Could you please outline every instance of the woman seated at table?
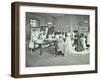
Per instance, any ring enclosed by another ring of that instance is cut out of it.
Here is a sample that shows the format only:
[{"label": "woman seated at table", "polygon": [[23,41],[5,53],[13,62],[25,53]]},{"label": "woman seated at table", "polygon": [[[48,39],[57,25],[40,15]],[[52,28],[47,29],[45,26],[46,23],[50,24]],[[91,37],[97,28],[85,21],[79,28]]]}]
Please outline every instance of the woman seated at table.
[{"label": "woman seated at table", "polygon": [[45,30],[42,30],[40,31],[39,40],[45,40],[47,35],[45,32]]}]

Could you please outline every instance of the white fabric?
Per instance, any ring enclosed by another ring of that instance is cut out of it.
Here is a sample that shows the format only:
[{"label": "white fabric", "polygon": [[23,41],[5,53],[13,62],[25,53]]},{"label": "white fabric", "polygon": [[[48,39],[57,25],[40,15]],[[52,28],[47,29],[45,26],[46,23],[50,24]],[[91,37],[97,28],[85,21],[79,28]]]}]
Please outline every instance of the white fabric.
[{"label": "white fabric", "polygon": [[47,35],[48,31],[48,28],[45,28],[45,32]]},{"label": "white fabric", "polygon": [[62,36],[63,40],[64,39],[66,38],[64,33]]},{"label": "white fabric", "polygon": [[88,33],[87,36],[87,44],[90,45],[90,33]]},{"label": "white fabric", "polygon": [[52,40],[52,35],[50,33],[48,36],[49,40]]},{"label": "white fabric", "polygon": [[61,38],[59,38],[58,43],[58,47],[61,52],[62,50],[62,53],[65,53],[65,51],[64,47],[65,49],[64,44],[64,40]]},{"label": "white fabric", "polygon": [[52,37],[55,37],[55,35],[53,31]]},{"label": "white fabric", "polygon": [[56,39],[58,40],[59,39],[59,35],[57,33],[56,35]]},{"label": "white fabric", "polygon": [[75,51],[72,46],[72,42],[70,36],[68,36],[65,41],[65,55],[68,55],[68,52],[74,52]]},{"label": "white fabric", "polygon": [[31,39],[29,43],[29,48],[32,49],[34,48],[34,44]]},{"label": "white fabric", "polygon": [[82,40],[82,44],[84,49],[86,49],[86,41],[85,43],[86,40],[84,36],[81,40]]},{"label": "white fabric", "polygon": [[45,40],[46,38],[46,34],[41,34],[40,37],[41,40]]},{"label": "white fabric", "polygon": [[38,44],[35,45],[34,41],[35,43],[37,41],[39,36],[39,32],[35,31],[34,31],[32,32],[31,33],[31,39],[29,43],[29,48],[33,48],[31,49],[36,48],[38,47]]},{"label": "white fabric", "polygon": [[32,38],[34,42],[35,41],[37,40],[39,36],[39,32],[35,31],[31,33],[31,40]]}]

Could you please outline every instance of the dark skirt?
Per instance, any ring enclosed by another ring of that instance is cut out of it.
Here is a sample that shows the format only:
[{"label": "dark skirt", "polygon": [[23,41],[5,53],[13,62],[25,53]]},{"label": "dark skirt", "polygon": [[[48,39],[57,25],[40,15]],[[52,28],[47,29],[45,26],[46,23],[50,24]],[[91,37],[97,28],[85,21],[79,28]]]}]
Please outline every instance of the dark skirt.
[{"label": "dark skirt", "polygon": [[84,49],[82,43],[80,39],[76,39],[78,40],[74,43],[76,44],[75,50],[78,52],[85,50]]}]

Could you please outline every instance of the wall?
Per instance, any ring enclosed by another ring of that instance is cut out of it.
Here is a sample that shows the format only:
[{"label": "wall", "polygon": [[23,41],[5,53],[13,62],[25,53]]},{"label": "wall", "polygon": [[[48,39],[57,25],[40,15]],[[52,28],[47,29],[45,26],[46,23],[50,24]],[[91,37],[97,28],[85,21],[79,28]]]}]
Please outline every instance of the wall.
[{"label": "wall", "polygon": [[[84,80],[100,80],[100,54],[98,54],[98,73],[96,74],[88,74],[74,75],[70,75],[58,76],[46,77],[30,78],[25,78],[17,79],[10,77],[11,63],[10,65],[11,61],[11,2],[16,1],[36,2],[47,3],[63,4],[67,4],[80,5],[97,6],[98,6],[99,11],[98,12],[98,22],[100,22],[100,0],[1,0],[0,5],[0,11],[1,9],[0,16],[0,55],[1,53],[0,60],[0,64],[1,62],[0,69],[0,80],[81,80],[79,79]],[[98,23],[98,34],[100,34],[100,23]],[[98,36],[98,47],[100,47],[100,36]],[[98,53],[100,53],[100,49],[98,49]]]},{"label": "wall", "polygon": [[78,16],[73,16],[75,15],[71,16],[73,15],[68,15],[64,16],[58,17],[55,19],[55,23],[56,27],[55,30],[58,31],[56,30],[67,32],[71,30],[71,26],[72,26],[72,30],[78,30],[79,25],[78,22],[79,24]]},{"label": "wall", "polygon": [[[65,32],[71,30],[69,29],[70,25],[70,16],[60,16],[62,17],[57,17],[55,20],[55,26],[56,26],[55,30],[58,31],[62,32],[63,31]],[[66,30],[64,30],[64,29],[65,29]]]}]

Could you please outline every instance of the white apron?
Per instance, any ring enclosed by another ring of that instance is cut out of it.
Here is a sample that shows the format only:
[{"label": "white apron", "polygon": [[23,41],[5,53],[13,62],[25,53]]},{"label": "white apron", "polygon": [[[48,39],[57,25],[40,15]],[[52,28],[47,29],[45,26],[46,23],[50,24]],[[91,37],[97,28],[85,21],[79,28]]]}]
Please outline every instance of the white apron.
[{"label": "white apron", "polygon": [[29,48],[32,49],[34,48],[34,44],[31,39],[29,43]]},{"label": "white apron", "polygon": [[61,53],[65,53],[64,41],[62,38],[59,38],[58,41],[58,50],[61,51],[63,52]]},{"label": "white apron", "polygon": [[84,49],[86,49],[86,41],[85,43],[86,40],[84,36],[82,39],[82,44]]}]

